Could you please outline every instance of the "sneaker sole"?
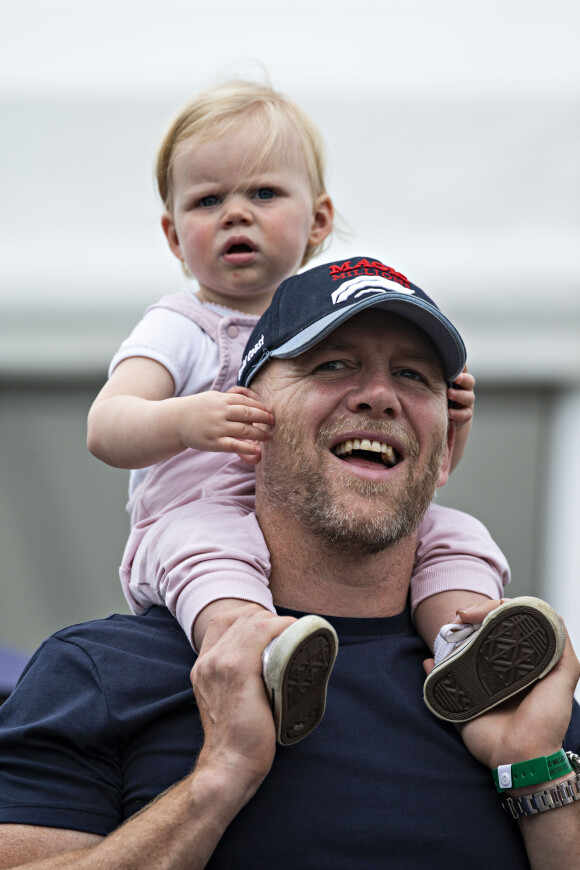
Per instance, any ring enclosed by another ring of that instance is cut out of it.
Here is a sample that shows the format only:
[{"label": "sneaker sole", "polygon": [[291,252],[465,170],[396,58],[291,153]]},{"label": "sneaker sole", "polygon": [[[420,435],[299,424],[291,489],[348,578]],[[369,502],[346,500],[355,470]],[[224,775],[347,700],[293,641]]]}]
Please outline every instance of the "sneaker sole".
[{"label": "sneaker sole", "polygon": [[457,651],[437,666],[427,678],[424,685],[424,701],[435,716],[450,722],[465,722],[478,716],[523,690],[546,675],[559,662],[565,646],[565,630],[555,611],[542,600],[530,597],[521,597],[506,602],[490,613],[484,620],[480,630]]},{"label": "sneaker sole", "polygon": [[277,743],[285,746],[293,744],[308,736],[318,726],[324,715],[328,682],[338,650],[338,640],[335,631],[329,623],[317,616],[306,616],[296,622],[279,637],[264,668],[264,680],[271,702],[276,728]]}]

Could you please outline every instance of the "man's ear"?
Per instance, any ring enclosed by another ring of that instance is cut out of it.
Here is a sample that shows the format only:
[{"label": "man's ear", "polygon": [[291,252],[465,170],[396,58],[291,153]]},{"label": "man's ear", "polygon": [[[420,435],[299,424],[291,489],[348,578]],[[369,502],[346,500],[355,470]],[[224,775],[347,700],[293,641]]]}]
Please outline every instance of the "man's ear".
[{"label": "man's ear", "polygon": [[311,232],[308,241],[309,246],[316,246],[322,243],[326,239],[333,229],[334,215],[334,209],[332,201],[328,194],[322,194],[315,202]]},{"label": "man's ear", "polygon": [[161,219],[162,228],[172,252],[181,262],[184,262],[184,257],[182,252],[173,217],[169,212],[164,212]]},{"label": "man's ear", "polygon": [[225,392],[243,395],[248,397],[257,401],[261,401],[259,394],[253,389],[246,387],[236,385],[230,388]]},{"label": "man's ear", "polygon": [[455,441],[456,427],[454,422],[450,421],[449,420],[447,428],[447,437],[446,450],[439,477],[437,487],[443,486],[447,483],[451,467],[452,454]]}]

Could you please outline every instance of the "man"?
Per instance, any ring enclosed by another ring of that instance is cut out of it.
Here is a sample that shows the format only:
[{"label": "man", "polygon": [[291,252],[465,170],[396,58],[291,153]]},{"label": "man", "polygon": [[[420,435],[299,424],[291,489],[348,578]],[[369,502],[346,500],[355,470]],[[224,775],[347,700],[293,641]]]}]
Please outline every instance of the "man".
[{"label": "man", "polygon": [[[568,642],[558,665],[522,697],[462,726],[461,734],[429,713],[422,700],[424,646],[413,629],[406,605],[418,522],[448,471],[454,429],[447,427],[445,374],[458,347],[456,331],[418,291],[414,302],[377,261],[367,260],[356,275],[338,283],[344,303],[319,317],[311,295],[330,293],[327,265],[285,282],[297,314],[291,337],[281,335],[290,315],[280,306],[260,320],[266,338],[253,341],[241,375],[273,410],[277,423],[256,471],[256,508],[272,558],[271,586],[280,615],[233,610],[210,627],[192,675],[199,719],[183,674],[195,657],[170,614],[158,607],[139,617],[120,617],[67,630],[47,642],[7,705],[0,745],[0,867],[61,868],[285,868],[448,867],[458,847],[473,866],[576,867],[580,804],[571,785],[569,805],[521,819],[521,830],[500,808],[489,769],[553,755],[561,748],[579,750],[580,729],[576,713],[568,729],[580,666]],[[276,749],[274,727],[261,677],[261,651],[300,611],[328,614],[341,639],[325,719],[316,732],[296,746]],[[358,436],[388,440],[397,453],[392,468],[355,456],[344,462],[336,446]],[[534,791],[577,780],[574,770],[550,781],[533,781]],[[491,603],[473,611],[474,622],[495,605]],[[150,799],[180,779],[178,783],[149,806]]]}]

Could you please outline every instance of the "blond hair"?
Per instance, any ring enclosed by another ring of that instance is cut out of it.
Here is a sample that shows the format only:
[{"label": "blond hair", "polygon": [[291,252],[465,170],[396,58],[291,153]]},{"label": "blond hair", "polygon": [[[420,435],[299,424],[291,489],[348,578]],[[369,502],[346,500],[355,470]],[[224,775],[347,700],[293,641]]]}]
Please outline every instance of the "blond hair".
[{"label": "blond hair", "polygon": [[[305,162],[314,200],[326,193],[325,179],[326,159],[324,142],[317,127],[307,113],[291,98],[273,89],[270,85],[236,79],[219,84],[200,93],[180,111],[171,124],[158,149],[156,164],[156,177],[159,193],[166,209],[170,214],[173,208],[172,167],[176,147],[185,140],[195,138],[201,143],[225,135],[250,116],[261,144],[256,161],[258,166],[272,148],[282,140],[290,129],[296,136]],[[322,251],[323,245],[308,245],[301,266]]]}]

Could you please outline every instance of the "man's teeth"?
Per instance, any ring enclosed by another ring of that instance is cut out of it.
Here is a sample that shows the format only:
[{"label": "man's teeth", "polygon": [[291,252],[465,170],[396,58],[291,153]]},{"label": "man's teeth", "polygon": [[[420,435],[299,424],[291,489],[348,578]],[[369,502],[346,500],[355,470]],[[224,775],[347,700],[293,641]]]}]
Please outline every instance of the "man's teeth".
[{"label": "man's teeth", "polygon": [[349,439],[333,447],[336,455],[340,456],[361,450],[381,454],[382,461],[386,464],[393,465],[396,461],[396,455],[393,447],[383,442],[377,440],[363,439]]}]

